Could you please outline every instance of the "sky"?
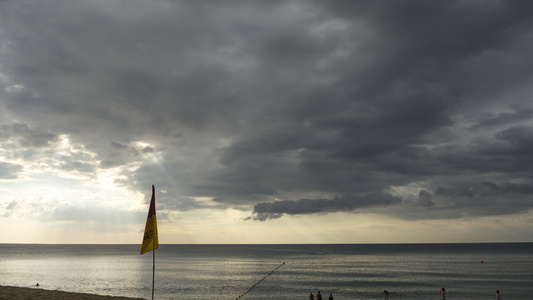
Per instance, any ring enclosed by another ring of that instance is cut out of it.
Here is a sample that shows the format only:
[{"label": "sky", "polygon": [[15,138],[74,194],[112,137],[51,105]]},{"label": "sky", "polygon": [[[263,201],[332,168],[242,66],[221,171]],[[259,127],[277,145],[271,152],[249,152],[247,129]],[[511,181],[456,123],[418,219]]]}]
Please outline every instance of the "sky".
[{"label": "sky", "polygon": [[456,1],[265,1],[5,0],[0,5],[0,243],[141,243],[153,184],[155,188],[159,239],[162,244],[374,243],[533,242],[533,9],[533,1],[460,0]]}]

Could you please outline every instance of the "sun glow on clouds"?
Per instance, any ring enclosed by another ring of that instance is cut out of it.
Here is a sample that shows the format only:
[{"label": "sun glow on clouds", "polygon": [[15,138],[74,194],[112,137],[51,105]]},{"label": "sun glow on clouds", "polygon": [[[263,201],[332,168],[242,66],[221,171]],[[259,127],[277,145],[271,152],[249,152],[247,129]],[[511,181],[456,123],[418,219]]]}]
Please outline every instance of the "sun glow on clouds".
[{"label": "sun glow on clouds", "polygon": [[[17,176],[17,180],[2,181],[4,202],[2,204],[5,229],[0,235],[0,239],[16,242],[32,241],[46,243],[64,242],[71,243],[121,243],[132,242],[142,224],[145,213],[145,196],[117,183],[121,178],[123,171],[136,167],[137,162],[112,168],[100,168],[96,153],[86,150],[84,146],[71,143],[68,135],[58,135],[56,141],[44,147],[29,149],[31,157],[20,155],[13,158],[1,152],[0,162],[24,166]],[[14,238],[3,235],[20,230],[26,234]],[[143,149],[150,148],[149,143],[137,142],[136,147]],[[120,232],[124,235],[120,240],[116,239],[116,232]],[[4,145],[15,141],[4,141]],[[154,156],[148,153],[147,157]]]}]

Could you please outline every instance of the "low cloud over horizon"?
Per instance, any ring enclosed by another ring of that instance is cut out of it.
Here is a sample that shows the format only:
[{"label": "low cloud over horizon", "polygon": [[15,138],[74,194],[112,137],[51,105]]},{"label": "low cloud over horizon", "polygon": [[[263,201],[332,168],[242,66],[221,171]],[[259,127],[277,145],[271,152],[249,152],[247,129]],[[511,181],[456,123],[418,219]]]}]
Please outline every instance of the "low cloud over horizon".
[{"label": "low cloud over horizon", "polygon": [[[371,1],[256,1],[236,2],[158,1],[72,2],[61,0],[46,0],[37,2],[3,1],[0,6],[0,188],[5,196],[0,201],[2,223],[26,220],[37,223],[72,222],[87,232],[126,233],[138,234],[136,224],[142,225],[151,185],[156,185],[159,217],[177,241],[221,227],[230,243],[239,234],[236,228],[249,226],[268,232],[283,222],[295,222],[313,216],[344,214],[358,223],[362,215],[374,215],[376,221],[427,222],[453,220],[485,222],[485,217],[516,218],[514,240],[532,241],[533,207],[533,57],[530,50],[533,45],[533,2],[485,1],[448,1],[438,2],[402,1],[381,2]],[[350,222],[328,224],[341,241],[353,241]],[[199,227],[180,231],[191,220],[201,220]],[[7,236],[0,236],[0,242],[14,242]],[[396,233],[408,242],[413,237]],[[496,240],[507,238],[504,232]]]}]

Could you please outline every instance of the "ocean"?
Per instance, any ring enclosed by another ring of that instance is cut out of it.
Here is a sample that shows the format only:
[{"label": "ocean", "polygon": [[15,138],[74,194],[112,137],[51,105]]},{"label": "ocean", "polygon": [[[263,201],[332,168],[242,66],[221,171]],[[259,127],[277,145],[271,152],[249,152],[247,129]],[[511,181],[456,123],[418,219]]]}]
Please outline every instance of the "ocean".
[{"label": "ocean", "polygon": [[[319,290],[326,300],[331,292],[335,300],[352,299],[370,300],[375,299],[439,299],[439,292],[444,286],[449,300],[479,300],[493,299],[496,289],[500,290],[503,300],[518,300],[529,299],[533,294],[533,243],[492,243],[488,244],[374,244],[280,245],[161,245],[156,251],[155,299],[186,299],[190,300],[235,299],[243,300],[276,299],[308,299],[310,293],[316,294]],[[151,299],[152,269],[152,252],[139,256],[140,245],[60,245],[0,244],[0,285],[36,288],[37,282],[44,289],[118,296],[137,297]],[[390,291],[387,297],[383,290]]]}]

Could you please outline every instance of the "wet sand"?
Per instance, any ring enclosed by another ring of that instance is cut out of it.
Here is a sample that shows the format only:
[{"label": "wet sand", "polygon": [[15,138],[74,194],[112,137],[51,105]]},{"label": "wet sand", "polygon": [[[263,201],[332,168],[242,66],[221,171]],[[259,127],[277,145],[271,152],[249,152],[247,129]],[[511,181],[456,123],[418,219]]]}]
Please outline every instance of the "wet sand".
[{"label": "wet sand", "polygon": [[0,300],[34,300],[32,299],[41,300],[146,300],[141,298],[134,298],[111,296],[106,296],[91,294],[75,293],[53,290],[47,290],[36,287],[34,288],[28,288],[5,286],[0,286]]}]

